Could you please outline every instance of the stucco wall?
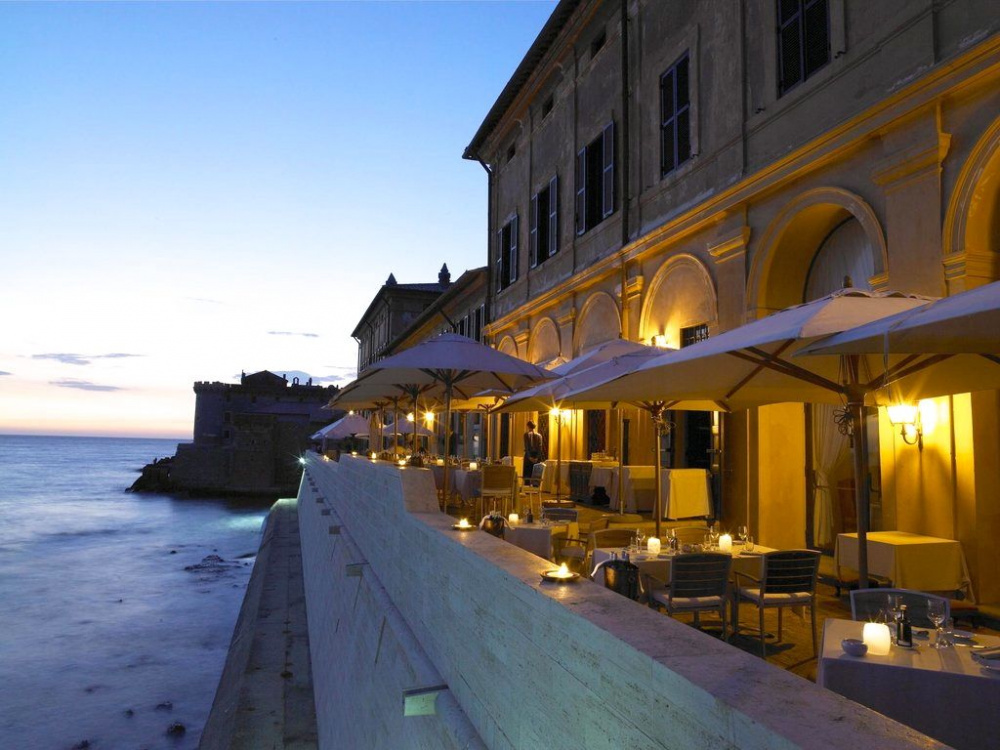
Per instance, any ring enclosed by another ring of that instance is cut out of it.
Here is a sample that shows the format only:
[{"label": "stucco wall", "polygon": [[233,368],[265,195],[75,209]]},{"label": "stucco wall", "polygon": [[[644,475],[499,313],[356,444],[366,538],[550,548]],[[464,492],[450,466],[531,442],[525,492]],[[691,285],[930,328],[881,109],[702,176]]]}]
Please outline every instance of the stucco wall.
[{"label": "stucco wall", "polygon": [[[558,588],[538,583],[548,563],[485,533],[451,531],[451,519],[438,512],[430,472],[344,457],[339,464],[309,458],[299,497],[304,572],[321,747],[658,748],[696,747],[809,748],[909,748],[938,746],[930,740],[700,632],[588,582]],[[444,684],[432,716],[403,717],[403,690]]]}]

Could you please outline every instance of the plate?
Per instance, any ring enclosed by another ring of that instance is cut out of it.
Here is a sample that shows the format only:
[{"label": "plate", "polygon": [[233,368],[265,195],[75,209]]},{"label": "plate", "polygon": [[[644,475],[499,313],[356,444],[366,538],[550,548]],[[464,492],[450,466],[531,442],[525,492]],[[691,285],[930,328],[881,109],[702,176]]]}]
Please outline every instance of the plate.
[{"label": "plate", "polygon": [[569,583],[575,581],[580,578],[580,574],[572,571],[569,577],[560,577],[557,570],[552,570],[541,573],[543,580],[558,583]]},{"label": "plate", "polygon": [[975,634],[968,631],[960,630],[952,630],[952,636],[957,639],[964,640],[971,640],[975,638]]}]

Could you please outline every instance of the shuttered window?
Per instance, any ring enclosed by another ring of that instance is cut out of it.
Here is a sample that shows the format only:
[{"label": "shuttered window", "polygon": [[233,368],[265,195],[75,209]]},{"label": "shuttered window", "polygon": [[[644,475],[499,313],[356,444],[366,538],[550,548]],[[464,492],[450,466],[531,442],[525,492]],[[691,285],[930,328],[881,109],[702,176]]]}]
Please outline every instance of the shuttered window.
[{"label": "shuttered window", "polygon": [[558,177],[553,177],[544,188],[533,196],[531,200],[529,239],[529,263],[532,268],[543,262],[554,255],[558,250]]},{"label": "shuttered window", "polygon": [[497,291],[502,291],[515,282],[518,277],[518,216],[514,215],[499,231],[497,237],[497,256],[496,261]]},{"label": "shuttered window", "polygon": [[778,69],[779,97],[809,77],[830,61],[830,29],[828,0],[777,0]]},{"label": "shuttered window", "polygon": [[575,229],[577,234],[581,236],[616,211],[616,154],[615,127],[613,121],[605,127],[600,135],[577,154],[576,171]]},{"label": "shuttered window", "polygon": [[689,75],[689,56],[686,52],[682,57],[671,66],[661,77],[660,89],[661,105],[661,176],[670,173],[691,156],[691,137]]}]

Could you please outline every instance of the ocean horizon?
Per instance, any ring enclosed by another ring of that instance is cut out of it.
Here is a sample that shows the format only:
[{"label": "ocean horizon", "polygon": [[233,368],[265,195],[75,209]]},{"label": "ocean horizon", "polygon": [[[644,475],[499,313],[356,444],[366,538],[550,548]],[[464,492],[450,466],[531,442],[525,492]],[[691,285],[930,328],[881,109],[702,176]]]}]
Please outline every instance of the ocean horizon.
[{"label": "ocean horizon", "polygon": [[179,497],[126,491],[146,463],[173,454],[180,439],[21,435],[0,435],[0,633],[0,748],[196,748],[213,699],[259,543],[269,501]]}]

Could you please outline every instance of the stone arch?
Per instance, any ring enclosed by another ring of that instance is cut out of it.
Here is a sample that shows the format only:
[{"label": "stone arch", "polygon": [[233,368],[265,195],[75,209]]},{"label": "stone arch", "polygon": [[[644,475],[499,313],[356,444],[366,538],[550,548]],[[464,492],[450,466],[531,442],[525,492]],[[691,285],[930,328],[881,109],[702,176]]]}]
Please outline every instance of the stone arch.
[{"label": "stone arch", "polygon": [[667,259],[654,275],[645,296],[640,317],[640,341],[651,344],[653,335],[665,334],[669,347],[680,348],[680,330],[687,326],[704,324],[715,325],[718,319],[718,300],[714,282],[708,269],[695,255],[681,254]]},{"label": "stone arch", "polygon": [[497,350],[505,354],[515,357],[519,357],[516,343],[513,337],[509,335],[505,335],[501,339],[497,346]]},{"label": "stone arch", "polygon": [[621,319],[618,305],[614,297],[606,292],[601,291],[591,294],[583,305],[574,328],[573,356],[578,356],[601,343],[618,338],[621,332]]},{"label": "stone arch", "polygon": [[859,196],[841,188],[825,187],[806,191],[784,206],[762,235],[750,269],[747,297],[751,319],[803,302],[805,282],[817,250],[836,227],[852,216],[861,225],[872,252],[874,274],[868,281],[872,289],[883,289],[887,281],[887,248],[881,224],[871,207]]},{"label": "stone arch", "polygon": [[946,211],[943,234],[943,259],[950,294],[1000,278],[1000,249],[996,238],[1000,236],[1000,116],[989,127],[973,148],[960,173]]},{"label": "stone arch", "polygon": [[561,347],[559,329],[551,318],[545,317],[537,321],[532,329],[529,341],[527,360],[534,364],[545,364],[557,359],[561,354]]}]

